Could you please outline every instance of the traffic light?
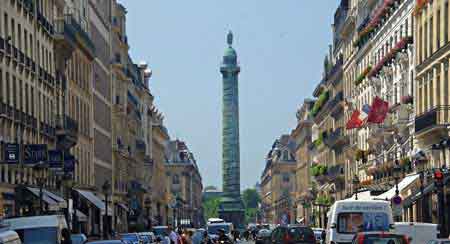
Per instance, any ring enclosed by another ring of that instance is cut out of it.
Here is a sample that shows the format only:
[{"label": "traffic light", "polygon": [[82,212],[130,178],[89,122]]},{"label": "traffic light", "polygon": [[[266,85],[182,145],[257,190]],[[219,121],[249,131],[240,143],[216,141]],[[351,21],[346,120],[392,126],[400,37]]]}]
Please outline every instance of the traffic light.
[{"label": "traffic light", "polygon": [[440,169],[436,169],[434,172],[435,185],[438,186],[443,186],[443,180],[444,176],[441,170]]}]

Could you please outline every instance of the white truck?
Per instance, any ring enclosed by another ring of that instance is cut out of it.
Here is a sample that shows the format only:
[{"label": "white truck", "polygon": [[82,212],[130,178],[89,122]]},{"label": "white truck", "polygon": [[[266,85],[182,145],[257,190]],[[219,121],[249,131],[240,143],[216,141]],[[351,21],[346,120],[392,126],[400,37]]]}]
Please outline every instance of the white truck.
[{"label": "white truck", "polygon": [[410,244],[423,244],[427,243],[431,240],[436,239],[439,233],[438,226],[437,224],[426,223],[406,222],[395,222],[393,232],[397,234],[405,235],[411,238]]}]

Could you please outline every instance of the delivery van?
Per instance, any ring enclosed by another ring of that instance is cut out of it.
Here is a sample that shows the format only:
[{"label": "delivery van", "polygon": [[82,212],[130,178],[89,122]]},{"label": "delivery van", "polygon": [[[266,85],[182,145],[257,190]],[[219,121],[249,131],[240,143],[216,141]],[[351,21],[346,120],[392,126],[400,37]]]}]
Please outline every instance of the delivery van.
[{"label": "delivery van", "polygon": [[326,243],[330,243],[334,244],[341,243],[352,243],[353,237],[357,232],[380,231],[390,231],[394,226],[391,207],[389,202],[380,200],[357,200],[350,199],[346,200],[337,201],[332,205],[328,214],[328,220],[326,232]]},{"label": "delivery van", "polygon": [[417,244],[430,243],[428,242],[437,238],[439,233],[438,226],[437,224],[426,223],[404,222],[395,222],[393,232],[397,234],[401,234],[407,236],[411,239],[410,244]]}]

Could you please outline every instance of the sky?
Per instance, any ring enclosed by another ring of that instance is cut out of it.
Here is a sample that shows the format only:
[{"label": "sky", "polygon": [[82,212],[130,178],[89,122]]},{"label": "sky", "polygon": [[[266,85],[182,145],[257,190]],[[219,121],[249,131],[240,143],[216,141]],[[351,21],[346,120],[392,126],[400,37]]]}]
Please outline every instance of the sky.
[{"label": "sky", "polygon": [[324,57],[328,52],[328,46],[331,42],[331,28],[334,12],[338,5],[338,0],[189,0],[118,0],[127,8],[127,34],[131,49],[130,54],[136,63],[146,60],[153,73],[150,83],[150,89],[155,98],[155,104],[165,117],[164,122],[169,131],[171,138],[184,140],[195,155],[205,186],[212,185],[222,187],[221,143],[222,80],[219,68],[226,45],[226,37],[228,30],[232,30],[234,37],[233,46],[236,50],[241,68],[239,79],[241,174],[241,189],[252,187],[259,181],[265,162],[265,157],[275,139],[282,135],[290,132],[296,125],[296,111],[304,99],[312,96],[312,91],[321,78]]}]

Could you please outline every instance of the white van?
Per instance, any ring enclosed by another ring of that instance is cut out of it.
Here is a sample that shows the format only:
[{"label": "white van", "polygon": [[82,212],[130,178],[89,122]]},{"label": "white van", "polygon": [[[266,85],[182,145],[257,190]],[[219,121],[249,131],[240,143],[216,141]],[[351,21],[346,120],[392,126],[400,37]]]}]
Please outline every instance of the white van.
[{"label": "white van", "polygon": [[[70,232],[67,231],[67,225],[64,216],[60,215],[49,215],[47,216],[41,216],[23,217],[7,219],[2,220],[1,224],[10,230],[14,230],[18,234],[20,238],[25,244],[32,243],[60,243],[62,239],[66,238],[70,238]],[[64,236],[64,233],[68,233],[68,236]]]},{"label": "white van", "polygon": [[403,235],[407,236],[411,238],[410,244],[421,244],[426,243],[437,238],[439,233],[437,224],[426,223],[404,222],[396,222],[394,225],[394,233]]},{"label": "white van", "polygon": [[326,232],[326,243],[330,243],[334,244],[341,243],[351,243],[354,236],[357,232],[366,231],[388,231],[394,227],[394,223],[392,215],[392,211],[389,202],[380,200],[357,200],[350,199],[346,200],[337,201],[332,205],[328,214],[328,220]]}]

